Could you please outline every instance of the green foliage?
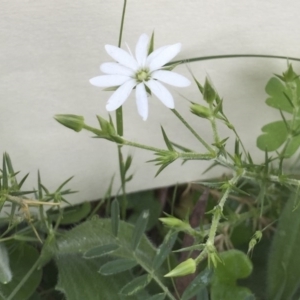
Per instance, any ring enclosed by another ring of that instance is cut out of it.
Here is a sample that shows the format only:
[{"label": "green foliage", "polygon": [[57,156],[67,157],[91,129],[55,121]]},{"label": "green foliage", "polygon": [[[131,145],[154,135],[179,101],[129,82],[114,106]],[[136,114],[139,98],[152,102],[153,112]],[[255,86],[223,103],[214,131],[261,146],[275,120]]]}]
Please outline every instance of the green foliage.
[{"label": "green foliage", "polygon": [[300,79],[295,75],[287,81],[283,83],[284,77],[280,76],[281,80],[275,77],[270,79],[266,86],[266,91],[269,97],[266,101],[268,106],[278,109],[287,113],[292,114],[292,119],[286,120],[283,114],[281,113],[283,120],[281,121],[275,121],[262,127],[263,134],[257,138],[257,144],[258,148],[264,151],[273,151],[278,150],[281,146],[285,144],[284,155],[286,157],[291,157],[296,152],[300,145],[300,138],[299,134],[300,122],[299,115],[300,117],[300,112],[299,108],[300,104],[298,99],[300,95]]},{"label": "green foliage", "polygon": [[285,300],[292,300],[294,294],[300,285],[300,271],[299,267],[300,263],[300,234],[299,236],[300,228],[300,209],[293,210],[295,203],[293,197],[290,197],[280,217],[278,227],[274,237],[268,262],[268,281],[267,291],[268,299]]},{"label": "green foliage", "polygon": [[245,298],[252,295],[251,291],[245,287],[241,287],[236,284],[237,279],[248,277],[252,271],[252,265],[250,259],[243,252],[236,250],[231,250],[224,252],[220,253],[220,258],[223,262],[218,264],[213,276],[213,280],[211,288],[211,300],[218,300],[247,299]]},{"label": "green foliage", "polygon": [[36,262],[39,256],[38,252],[35,248],[31,246],[26,243],[11,243],[7,246],[9,255],[9,262],[12,274],[12,280],[6,284],[0,284],[0,300],[9,300],[18,299],[27,300],[34,292],[38,286],[42,277],[42,270],[34,270],[30,275],[25,284],[18,287],[20,283],[24,278]]},{"label": "green foliage", "polygon": [[[117,299],[119,293],[126,295],[136,294],[134,299],[138,299],[139,295],[138,291],[146,286],[153,279],[161,284],[164,280],[162,276],[164,268],[154,271],[152,268],[152,262],[157,254],[155,249],[143,233],[145,230],[136,230],[136,226],[120,221],[118,237],[115,236],[112,231],[112,223],[110,219],[100,219],[95,218],[79,225],[59,238],[57,241],[58,246],[55,251],[56,262],[59,272],[59,280],[58,289],[66,294],[67,299],[95,299],[95,295],[103,294],[103,299]],[[133,277],[132,273],[125,270],[134,268],[137,264],[150,274],[141,275],[144,277]],[[140,220],[140,227],[145,228],[145,219],[143,213]],[[82,291],[81,284],[84,278],[86,288]],[[135,251],[132,251],[133,243]],[[96,275],[97,271],[101,272]]]}]

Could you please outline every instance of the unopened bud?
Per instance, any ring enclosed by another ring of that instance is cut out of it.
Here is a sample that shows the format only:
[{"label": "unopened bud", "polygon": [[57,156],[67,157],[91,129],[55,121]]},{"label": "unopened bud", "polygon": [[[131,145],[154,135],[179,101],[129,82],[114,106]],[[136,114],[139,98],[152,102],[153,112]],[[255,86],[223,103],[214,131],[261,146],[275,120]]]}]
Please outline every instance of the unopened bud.
[{"label": "unopened bud", "polygon": [[55,115],[54,119],[63,125],[77,132],[79,132],[83,129],[84,123],[84,118],[81,116],[69,114],[58,114],[60,115]]},{"label": "unopened bud", "polygon": [[207,107],[200,105],[201,104],[192,103],[192,104],[190,108],[192,113],[202,118],[210,118],[212,114],[210,109]]},{"label": "unopened bud", "polygon": [[190,258],[185,261],[181,263],[168,273],[165,275],[163,276],[166,277],[177,277],[195,273],[196,269],[196,263],[194,259]]},{"label": "unopened bud", "polygon": [[169,217],[167,218],[159,218],[160,221],[165,225],[169,227],[177,230],[186,231],[192,230],[192,229],[188,223],[182,221],[182,220],[173,217]]}]

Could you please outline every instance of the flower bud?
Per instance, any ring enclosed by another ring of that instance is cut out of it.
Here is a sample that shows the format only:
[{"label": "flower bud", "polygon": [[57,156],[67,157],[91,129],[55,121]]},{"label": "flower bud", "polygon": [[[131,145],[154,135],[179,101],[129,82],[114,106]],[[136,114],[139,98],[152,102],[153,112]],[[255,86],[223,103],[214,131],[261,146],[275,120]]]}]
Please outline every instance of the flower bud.
[{"label": "flower bud", "polygon": [[84,123],[84,118],[81,116],[74,115],[70,114],[64,114],[66,115],[61,114],[59,115],[55,115],[55,120],[67,127],[74,130],[74,131],[79,132],[83,129]]},{"label": "flower bud", "polygon": [[217,94],[212,85],[206,77],[205,83],[203,89],[203,96],[204,100],[208,102],[208,103],[212,103],[215,99]]},{"label": "flower bud", "polygon": [[169,217],[167,218],[159,218],[160,221],[165,225],[169,227],[177,230],[186,231],[192,230],[192,229],[188,223],[186,223],[179,219],[173,217]]},{"label": "flower bud", "polygon": [[181,263],[168,273],[165,275],[163,276],[166,277],[177,277],[195,273],[196,269],[196,263],[194,259],[190,258],[185,261]]},{"label": "flower bud", "polygon": [[207,107],[200,105],[201,104],[192,103],[191,107],[190,108],[191,112],[196,115],[202,118],[210,118],[212,114],[210,109]]}]

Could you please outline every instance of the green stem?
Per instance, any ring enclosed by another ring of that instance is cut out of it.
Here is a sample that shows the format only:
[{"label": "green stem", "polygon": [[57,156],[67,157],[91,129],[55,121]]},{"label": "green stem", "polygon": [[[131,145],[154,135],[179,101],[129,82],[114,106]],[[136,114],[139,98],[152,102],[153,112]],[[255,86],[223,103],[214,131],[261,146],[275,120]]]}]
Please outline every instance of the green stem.
[{"label": "green stem", "polygon": [[171,110],[178,118],[191,132],[204,147],[210,152],[214,152],[214,150],[200,137],[197,133],[185,120],[179,113],[176,109],[171,109]]},{"label": "green stem", "polygon": [[138,263],[147,273],[151,275],[151,276],[166,294],[168,298],[172,300],[176,300],[176,299],[169,290],[161,281],[155,274],[154,270],[152,270],[145,265],[143,261],[138,259],[134,253],[133,254],[134,258]]},{"label": "green stem", "polygon": [[[126,213],[126,209],[127,201],[126,196],[125,175],[123,157],[121,149],[123,147],[120,145],[118,145],[118,157],[120,174],[122,190],[122,195],[121,212],[122,218],[125,219]],[[116,122],[117,132],[119,136],[123,136],[123,119],[122,106],[120,106],[116,111]],[[123,30],[124,25],[127,0],[124,0],[123,7],[121,22],[119,35],[118,46],[119,47],[121,47]]]},{"label": "green stem", "polygon": [[[206,245],[214,245],[214,242],[216,234],[222,214],[225,203],[227,199],[232,188],[243,174],[238,173],[228,182],[229,186],[228,186],[223,194],[221,199],[219,203],[215,208],[215,211],[214,211],[210,229],[209,232],[208,238],[206,242]],[[205,247],[205,248],[200,255],[196,258],[196,262],[197,264],[207,256],[207,247]]]},{"label": "green stem", "polygon": [[250,54],[228,54],[230,55],[225,55],[207,56],[191,58],[183,60],[179,60],[170,62],[171,63],[166,64],[166,66],[176,64],[183,64],[200,61],[211,60],[219,59],[234,58],[270,58],[274,59],[274,58],[278,59],[282,59],[294,61],[300,61],[300,58],[289,57],[285,56],[270,55]]},{"label": "green stem", "polygon": [[14,289],[7,299],[5,300],[13,300],[14,298],[14,297],[25,283],[34,271],[35,271],[39,264],[41,259],[41,255],[36,261],[31,268]]},{"label": "green stem", "polygon": [[[214,140],[214,142],[217,146],[219,144],[220,140],[217,129],[216,120],[216,118],[214,114],[212,114],[212,115],[209,119],[210,122],[212,127]],[[210,110],[213,111],[213,107],[212,103],[209,103]]]}]

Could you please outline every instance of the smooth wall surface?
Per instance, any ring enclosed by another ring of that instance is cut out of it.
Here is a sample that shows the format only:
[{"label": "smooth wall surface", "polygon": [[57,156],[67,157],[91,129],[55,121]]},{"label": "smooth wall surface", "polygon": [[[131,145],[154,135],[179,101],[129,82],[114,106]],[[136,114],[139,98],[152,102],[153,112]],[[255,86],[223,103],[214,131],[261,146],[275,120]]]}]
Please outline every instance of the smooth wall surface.
[{"label": "smooth wall surface", "polygon": [[[116,174],[114,192],[119,188],[117,154],[116,145],[105,140],[93,139],[88,132],[76,133],[58,124],[53,118],[54,114],[65,113],[83,115],[89,124],[97,126],[96,114],[106,117],[105,105],[110,93],[90,85],[88,79],[100,75],[99,64],[111,60],[104,50],[104,44],[117,45],[123,1],[113,0],[107,1],[97,0],[0,0],[0,153],[7,151],[11,156],[16,170],[21,170],[23,175],[30,172],[27,188],[36,187],[37,169],[41,172],[43,182],[51,191],[70,176],[75,175],[68,187],[81,192],[70,198],[74,201],[92,200],[102,197],[112,176]],[[268,54],[299,58],[299,18],[300,2],[294,0],[280,1],[217,0],[205,1],[187,0],[183,1],[163,0],[150,1],[140,0],[128,0],[123,37],[123,48],[127,42],[132,50],[141,33],[151,34],[155,29],[155,47],[181,42],[183,47],[176,59],[213,55],[238,54]],[[191,69],[201,83],[208,74],[224,101],[224,109],[239,132],[243,140],[259,162],[264,154],[256,148],[256,138],[263,124],[280,118],[279,112],[266,106],[264,86],[273,73],[281,73],[286,68],[286,60],[276,60],[256,58],[238,58],[222,60],[211,60],[189,64]],[[134,95],[124,104],[125,137],[130,140],[164,148],[160,125],[164,127],[170,139],[193,149],[203,151],[202,147],[166,107],[155,98],[150,99],[148,120],[144,122],[137,114]],[[157,168],[146,161],[154,158],[150,152],[124,147],[124,152],[134,155],[132,170],[135,174],[134,180],[128,184],[128,192],[204,178],[201,174],[209,164],[200,161],[188,162],[180,168],[180,162],[174,163],[154,179]],[[189,101],[202,101],[196,86],[182,89],[171,89],[175,99],[176,107],[205,139],[211,141],[211,131],[207,122],[189,114]],[[185,66],[179,66],[176,71],[192,79]],[[221,174],[216,170],[204,176],[210,177]],[[294,63],[295,70],[300,72],[300,63]],[[224,137],[228,136],[227,130],[221,126]],[[235,143],[231,138],[229,145]]]}]

